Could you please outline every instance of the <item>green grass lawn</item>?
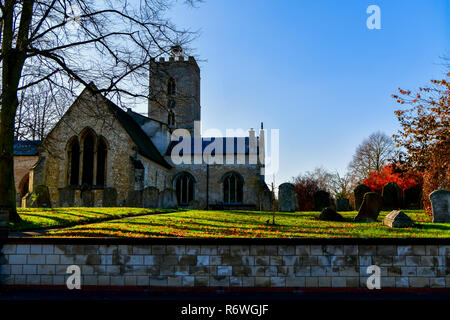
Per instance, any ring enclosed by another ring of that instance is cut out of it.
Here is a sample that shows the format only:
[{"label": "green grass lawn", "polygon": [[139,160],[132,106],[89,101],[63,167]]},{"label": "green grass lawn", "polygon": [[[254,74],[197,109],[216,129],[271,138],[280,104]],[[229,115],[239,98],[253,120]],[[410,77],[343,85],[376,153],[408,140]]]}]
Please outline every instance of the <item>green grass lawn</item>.
[{"label": "green grass lawn", "polygon": [[251,238],[292,238],[296,237],[315,238],[409,238],[416,237],[427,238],[450,237],[450,224],[437,224],[431,223],[431,217],[425,215],[422,210],[403,210],[418,224],[416,228],[398,229],[392,229],[382,225],[382,220],[388,212],[381,212],[377,222],[369,223],[356,223],[351,220],[358,214],[354,212],[340,212],[347,221],[341,222],[326,222],[317,220],[318,212],[276,213],[276,225],[269,225],[265,222],[271,218],[271,214],[263,212],[229,211],[210,211],[189,210],[159,215],[136,217],[123,220],[112,220],[104,222],[86,225],[82,225],[50,232],[42,236],[53,237],[228,237]]},{"label": "green grass lawn", "polygon": [[11,231],[20,231],[38,229],[54,228],[64,226],[73,226],[81,224],[98,222],[108,220],[132,216],[150,214],[159,211],[172,212],[175,210],[168,210],[136,208],[125,208],[121,207],[111,208],[87,208],[77,207],[75,208],[56,208],[52,209],[40,208],[18,208],[18,212],[23,221],[19,223],[15,223],[11,222],[9,225]]}]

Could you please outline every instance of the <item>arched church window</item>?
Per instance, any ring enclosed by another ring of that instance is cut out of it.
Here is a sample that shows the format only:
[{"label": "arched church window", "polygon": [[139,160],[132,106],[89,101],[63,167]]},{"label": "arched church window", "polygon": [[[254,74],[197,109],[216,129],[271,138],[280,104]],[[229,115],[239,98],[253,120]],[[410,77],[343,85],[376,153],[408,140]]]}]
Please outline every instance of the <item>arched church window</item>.
[{"label": "arched church window", "polygon": [[188,205],[190,201],[194,200],[194,186],[195,182],[194,177],[190,174],[186,172],[183,172],[176,177],[175,182],[175,186],[178,205]]},{"label": "arched church window", "polygon": [[79,177],[80,155],[80,147],[78,141],[77,137],[73,138],[69,146],[68,151],[69,167],[70,169],[68,173],[69,177],[68,182],[69,180],[69,185],[78,185],[79,183]]},{"label": "arched church window", "polygon": [[105,141],[101,138],[99,141],[97,148],[97,169],[96,180],[96,184],[100,186],[104,186],[105,184],[106,169],[107,151],[107,147]]},{"label": "arched church window", "polygon": [[169,111],[168,114],[168,125],[170,126],[174,126],[175,124],[175,115],[173,111]]},{"label": "arched church window", "polygon": [[243,203],[243,180],[241,176],[234,172],[229,172],[224,176],[223,181],[223,192],[224,200],[223,198],[224,203]]},{"label": "arched church window", "polygon": [[167,94],[170,95],[175,95],[176,87],[175,79],[172,77],[170,77],[167,84]]},{"label": "arched church window", "polygon": [[83,145],[83,157],[82,184],[86,184],[93,185],[94,169],[94,141],[95,143],[94,135],[89,131],[84,138]]}]

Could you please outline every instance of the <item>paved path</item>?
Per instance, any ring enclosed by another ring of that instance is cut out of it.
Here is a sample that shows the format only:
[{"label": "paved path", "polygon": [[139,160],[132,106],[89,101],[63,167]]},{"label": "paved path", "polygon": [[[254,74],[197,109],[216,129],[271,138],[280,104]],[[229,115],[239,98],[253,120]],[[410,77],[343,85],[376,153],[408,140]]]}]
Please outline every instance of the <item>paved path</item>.
[{"label": "paved path", "polygon": [[113,217],[113,218],[95,221],[90,221],[82,222],[78,224],[74,225],[57,227],[53,228],[28,230],[21,231],[9,232],[8,237],[13,238],[30,237],[39,236],[51,231],[64,229],[82,225],[88,225],[102,223],[108,221],[123,220],[130,219],[138,217],[152,216],[153,215],[173,213],[174,212],[154,212],[152,213],[146,213],[123,217],[121,218]]}]

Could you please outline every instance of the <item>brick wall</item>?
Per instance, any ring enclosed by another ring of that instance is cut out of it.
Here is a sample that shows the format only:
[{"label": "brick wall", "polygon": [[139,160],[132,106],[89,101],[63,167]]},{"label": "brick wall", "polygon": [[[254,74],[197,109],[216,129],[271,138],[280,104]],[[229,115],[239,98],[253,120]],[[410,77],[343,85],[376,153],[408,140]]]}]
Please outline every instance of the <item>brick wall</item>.
[{"label": "brick wall", "polygon": [[77,265],[81,267],[82,286],[106,286],[211,287],[250,287],[351,288],[366,287],[367,273],[367,265],[378,265],[381,269],[381,288],[450,288],[450,245],[404,244],[332,244],[328,245],[314,244],[228,244],[222,240],[206,244],[143,244],[85,243],[75,244],[53,243],[6,243],[1,250],[0,265],[1,282],[7,285],[64,285],[69,275],[66,272],[68,265]]}]

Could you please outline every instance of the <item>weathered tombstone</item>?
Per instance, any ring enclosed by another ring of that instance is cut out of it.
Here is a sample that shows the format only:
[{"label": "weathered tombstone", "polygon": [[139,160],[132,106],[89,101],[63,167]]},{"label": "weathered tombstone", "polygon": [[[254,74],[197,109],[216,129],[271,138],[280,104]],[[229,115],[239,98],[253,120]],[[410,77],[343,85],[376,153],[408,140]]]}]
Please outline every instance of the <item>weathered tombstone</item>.
[{"label": "weathered tombstone", "polygon": [[50,208],[51,206],[50,196],[48,187],[45,185],[38,185],[32,193],[27,194],[27,200],[26,198],[27,207],[31,207],[38,208],[43,207],[43,208],[47,207]]},{"label": "weathered tombstone", "polygon": [[298,198],[295,189],[294,185],[290,183],[284,183],[279,186],[278,195],[278,210],[284,212],[294,212],[298,210]]},{"label": "weathered tombstone", "polygon": [[319,220],[328,221],[344,221],[344,218],[332,208],[331,207],[327,207],[325,208],[324,208],[318,218]]},{"label": "weathered tombstone", "polygon": [[351,210],[350,205],[350,203],[348,199],[344,198],[339,198],[335,200],[336,211],[349,211]]},{"label": "weathered tombstone", "polygon": [[433,215],[433,223],[450,223],[450,191],[440,189],[442,190],[436,190],[432,192],[429,196],[431,203]]},{"label": "weathered tombstone", "polygon": [[176,198],[172,189],[166,189],[159,193],[159,205],[158,207],[166,209],[173,209],[177,208],[177,205]]},{"label": "weathered tombstone", "polygon": [[258,198],[259,200],[259,210],[264,211],[272,211],[272,201],[273,201],[272,197],[272,193],[267,187],[259,192]]},{"label": "weathered tombstone", "polygon": [[148,187],[142,190],[142,206],[145,208],[156,208],[158,207],[159,195],[159,191],[157,188],[153,187]]},{"label": "weathered tombstone", "polygon": [[392,228],[405,228],[414,227],[414,223],[413,220],[402,211],[398,210],[393,210],[395,211],[392,211],[384,218],[383,223],[385,225]]},{"label": "weathered tombstone", "polygon": [[409,188],[408,188],[404,190],[404,207],[410,209],[420,209],[421,207],[421,200],[422,190],[421,186],[417,186]]},{"label": "weathered tombstone", "polygon": [[386,210],[399,209],[401,206],[401,190],[398,185],[394,182],[390,182],[383,187],[382,191],[383,209]]},{"label": "weathered tombstone", "polygon": [[368,186],[364,184],[359,184],[354,190],[355,206],[355,210],[359,210],[363,201],[363,198],[366,192],[371,192],[371,190]]},{"label": "weathered tombstone", "polygon": [[323,208],[328,207],[331,205],[330,195],[329,192],[322,190],[318,190],[320,191],[315,192],[313,196],[314,200],[315,210],[317,211],[321,211]]},{"label": "weathered tombstone", "polygon": [[368,192],[363,196],[363,201],[356,217],[355,216],[355,221],[360,222],[371,222],[376,221],[380,211],[381,211],[382,200],[380,196],[375,192]]},{"label": "weathered tombstone", "polygon": [[114,188],[106,188],[103,190],[102,201],[102,206],[105,207],[116,207],[117,205],[117,190]]},{"label": "weathered tombstone", "polygon": [[81,202],[83,207],[93,207],[95,203],[95,195],[93,191],[94,190],[86,190],[81,192]]},{"label": "weathered tombstone", "polygon": [[73,207],[75,202],[75,191],[73,188],[67,187],[65,188],[60,188],[58,191],[58,203],[59,207]]},{"label": "weathered tombstone", "polygon": [[142,207],[142,190],[132,190],[130,191],[129,191],[127,199],[125,205],[128,207]]}]

